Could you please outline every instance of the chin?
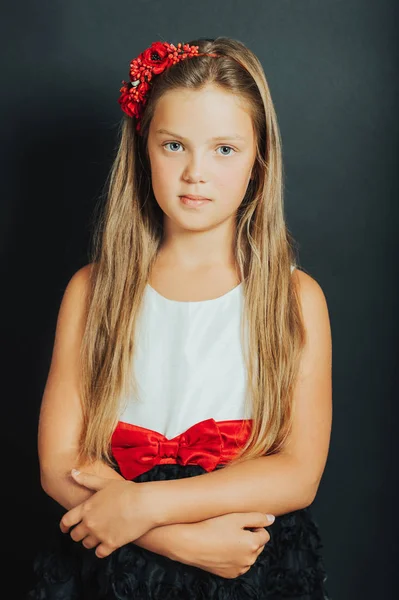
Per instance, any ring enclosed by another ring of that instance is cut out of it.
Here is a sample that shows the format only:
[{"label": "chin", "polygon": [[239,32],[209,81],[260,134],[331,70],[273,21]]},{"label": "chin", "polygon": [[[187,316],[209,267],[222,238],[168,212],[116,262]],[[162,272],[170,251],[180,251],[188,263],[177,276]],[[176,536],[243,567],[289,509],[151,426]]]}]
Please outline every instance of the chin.
[{"label": "chin", "polygon": [[202,218],[197,215],[192,215],[190,219],[190,215],[187,215],[186,218],[181,218],[181,215],[177,216],[173,215],[165,215],[164,222],[164,226],[168,220],[172,231],[180,230],[198,232],[202,231],[206,231],[213,228],[216,225],[212,222],[211,222],[206,218]]}]

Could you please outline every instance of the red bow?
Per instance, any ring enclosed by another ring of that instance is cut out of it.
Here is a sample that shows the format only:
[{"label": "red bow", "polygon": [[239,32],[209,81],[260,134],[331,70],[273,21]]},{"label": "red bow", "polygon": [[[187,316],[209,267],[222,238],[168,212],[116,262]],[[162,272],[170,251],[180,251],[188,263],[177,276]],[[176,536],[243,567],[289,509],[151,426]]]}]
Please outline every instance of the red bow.
[{"label": "red bow", "polygon": [[208,471],[214,470],[220,460],[222,445],[221,435],[214,419],[210,418],[194,425],[181,434],[169,440],[161,433],[131,424],[119,422],[112,436],[112,452],[120,468],[122,475],[127,479],[131,480],[159,463],[177,463],[183,465],[190,463],[198,464]]}]

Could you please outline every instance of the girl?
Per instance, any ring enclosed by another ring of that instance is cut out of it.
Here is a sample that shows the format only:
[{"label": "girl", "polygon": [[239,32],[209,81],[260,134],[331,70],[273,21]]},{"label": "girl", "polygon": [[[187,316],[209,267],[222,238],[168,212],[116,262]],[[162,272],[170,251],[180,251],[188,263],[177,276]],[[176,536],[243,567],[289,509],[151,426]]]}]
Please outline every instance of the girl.
[{"label": "girl", "polygon": [[39,425],[39,452],[42,488],[66,511],[56,526],[53,545],[38,554],[34,563],[36,580],[29,599],[111,599],[328,600],[320,534],[310,511],[326,464],[331,428],[331,339],[327,305],[321,288],[308,274],[295,268],[293,243],[284,221],[281,142],[275,111],[261,63],[243,43],[226,37],[214,39],[200,39],[181,46],[157,41],[130,63],[130,82],[123,81],[119,99],[124,115],[118,152],[110,175],[107,199],[94,235],[90,262],[71,277],[61,304],[50,371],[43,397]]}]

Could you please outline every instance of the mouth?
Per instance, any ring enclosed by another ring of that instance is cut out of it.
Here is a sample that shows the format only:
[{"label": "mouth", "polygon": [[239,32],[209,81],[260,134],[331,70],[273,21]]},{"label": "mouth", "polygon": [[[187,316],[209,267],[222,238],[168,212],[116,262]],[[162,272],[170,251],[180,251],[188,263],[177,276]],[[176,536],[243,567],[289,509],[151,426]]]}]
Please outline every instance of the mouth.
[{"label": "mouth", "polygon": [[208,200],[210,199],[200,195],[195,195],[187,194],[188,195],[183,195],[180,197],[185,197],[194,200]]},{"label": "mouth", "polygon": [[194,207],[203,205],[211,202],[211,200],[207,198],[200,196],[189,195],[185,196],[180,196],[181,202],[185,205]]}]

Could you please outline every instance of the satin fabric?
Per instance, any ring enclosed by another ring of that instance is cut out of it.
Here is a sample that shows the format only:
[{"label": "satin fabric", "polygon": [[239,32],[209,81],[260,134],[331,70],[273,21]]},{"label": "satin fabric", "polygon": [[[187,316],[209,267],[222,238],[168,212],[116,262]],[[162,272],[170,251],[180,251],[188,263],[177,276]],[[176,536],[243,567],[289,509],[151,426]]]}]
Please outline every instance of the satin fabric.
[{"label": "satin fabric", "polygon": [[197,423],[179,435],[171,439],[156,431],[120,421],[114,431],[111,441],[112,452],[123,476],[127,479],[132,479],[159,464],[179,464],[184,466],[190,464],[196,464],[202,467],[208,472],[214,470],[217,465],[225,464],[236,456],[248,437],[252,422],[251,420],[228,420],[217,422],[211,418]]}]

